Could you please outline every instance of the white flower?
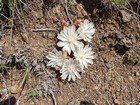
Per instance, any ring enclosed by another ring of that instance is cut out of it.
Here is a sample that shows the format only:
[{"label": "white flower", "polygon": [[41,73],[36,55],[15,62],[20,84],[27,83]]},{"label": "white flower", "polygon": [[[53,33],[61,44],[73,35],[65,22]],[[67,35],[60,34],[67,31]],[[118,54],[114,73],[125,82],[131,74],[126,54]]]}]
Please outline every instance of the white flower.
[{"label": "white flower", "polygon": [[46,57],[50,60],[47,65],[48,66],[55,67],[57,65],[58,66],[62,66],[65,61],[65,57],[63,56],[61,51],[57,51],[57,49],[54,49],[53,52],[49,52],[48,56]]},{"label": "white flower", "polygon": [[72,81],[71,80],[75,81],[77,77],[78,78],[80,79],[81,77],[79,73],[80,72],[84,71],[83,70],[81,66],[78,61],[75,60],[70,58],[71,59],[67,60],[66,61],[62,67],[62,70],[61,68],[60,73],[62,73],[61,78],[64,80],[68,78],[68,81]]},{"label": "white flower", "polygon": [[75,32],[76,28],[73,24],[72,26],[64,27],[64,28],[60,33],[60,35],[59,33],[57,37],[60,41],[56,44],[58,45],[56,46],[63,47],[63,51],[66,50],[70,56],[71,51],[74,51],[76,46],[77,46],[82,43],[78,41],[79,37],[76,31]]},{"label": "white flower", "polygon": [[85,67],[86,69],[88,66],[88,64],[93,64],[94,54],[93,56],[94,52],[93,53],[92,48],[87,45],[84,47],[83,43],[81,46],[77,47],[77,48],[74,54],[76,60],[78,60],[83,68]]},{"label": "white flower", "polygon": [[85,19],[83,23],[80,24],[80,26],[77,30],[77,31],[81,40],[82,39],[85,41],[91,42],[91,40],[93,36],[93,35],[95,32],[94,24],[91,22],[88,21],[90,20]]}]

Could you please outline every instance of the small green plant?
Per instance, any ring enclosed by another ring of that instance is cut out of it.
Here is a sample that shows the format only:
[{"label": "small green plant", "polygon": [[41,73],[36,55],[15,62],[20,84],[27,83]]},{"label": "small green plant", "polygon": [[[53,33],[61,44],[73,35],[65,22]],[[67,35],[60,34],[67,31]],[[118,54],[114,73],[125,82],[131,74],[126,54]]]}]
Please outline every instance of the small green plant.
[{"label": "small green plant", "polygon": [[2,10],[3,6],[3,2],[4,1],[0,0],[0,12]]},{"label": "small green plant", "polygon": [[4,65],[0,63],[0,73],[2,73],[4,69]]},{"label": "small green plant", "polygon": [[2,68],[2,64],[0,64],[0,72]]},{"label": "small green plant", "polygon": [[110,0],[108,1],[112,4],[118,5],[116,6],[123,7],[121,6],[125,5],[126,0]]},{"label": "small green plant", "polygon": [[13,16],[15,11],[16,5],[17,7],[20,2],[19,0],[0,0],[0,13],[4,14],[8,14],[9,17]]},{"label": "small green plant", "polygon": [[39,98],[39,95],[36,89],[35,88],[31,88],[27,94],[28,97],[31,98]]},{"label": "small green plant", "polygon": [[10,16],[14,14],[14,7],[15,3],[14,5],[14,0],[8,0],[8,4],[7,5],[9,9]]}]

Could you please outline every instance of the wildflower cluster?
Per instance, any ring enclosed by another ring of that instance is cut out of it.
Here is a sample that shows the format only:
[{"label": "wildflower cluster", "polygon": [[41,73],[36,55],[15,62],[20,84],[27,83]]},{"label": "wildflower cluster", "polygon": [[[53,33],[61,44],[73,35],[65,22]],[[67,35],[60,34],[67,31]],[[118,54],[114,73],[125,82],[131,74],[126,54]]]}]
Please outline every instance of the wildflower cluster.
[{"label": "wildflower cluster", "polygon": [[[71,81],[75,81],[77,77],[78,78],[80,79],[81,78],[80,73],[82,73],[84,72],[84,68],[88,68],[89,63],[90,64],[93,64],[94,54],[93,56],[94,52],[93,53],[92,49],[88,44],[90,42],[91,42],[93,35],[95,32],[94,24],[92,22],[88,22],[90,21],[86,19],[84,21],[80,23],[79,27],[77,27],[74,25],[65,26],[62,31],[61,30],[57,37],[59,40],[57,44],[58,48],[59,47],[63,49],[59,51],[56,49],[54,49],[51,53],[50,51],[47,57],[49,60],[48,65],[46,66],[55,67],[57,66],[60,67],[61,79]],[[87,44],[83,44],[86,42]]]}]

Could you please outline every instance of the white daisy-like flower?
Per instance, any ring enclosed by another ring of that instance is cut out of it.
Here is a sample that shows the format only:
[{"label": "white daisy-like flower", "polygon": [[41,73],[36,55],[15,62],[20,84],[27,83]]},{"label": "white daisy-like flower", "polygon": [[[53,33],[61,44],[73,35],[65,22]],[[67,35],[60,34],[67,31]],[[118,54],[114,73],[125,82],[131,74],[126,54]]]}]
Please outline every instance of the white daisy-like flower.
[{"label": "white daisy-like flower", "polygon": [[58,49],[54,49],[51,53],[50,51],[47,57],[50,61],[48,62],[47,66],[55,67],[57,65],[58,66],[62,66],[64,63],[66,59],[64,55],[62,55],[62,52],[57,50]]},{"label": "white daisy-like flower", "polygon": [[70,56],[71,51],[74,51],[76,46],[77,46],[82,43],[78,41],[79,37],[76,31],[76,28],[73,24],[72,26],[64,27],[64,28],[58,35],[57,37],[60,41],[56,44],[58,45],[56,46],[63,47],[63,51],[66,50]]},{"label": "white daisy-like flower", "polygon": [[68,78],[68,81],[72,81],[71,80],[75,81],[77,77],[78,78],[80,79],[81,77],[79,73],[79,72],[83,72],[82,66],[79,64],[79,62],[74,59],[70,59],[72,58],[68,59],[67,59],[62,67],[62,70],[61,68],[60,73],[62,73],[61,77],[64,81],[65,80]]},{"label": "white daisy-like flower", "polygon": [[76,61],[77,59],[83,68],[85,67],[86,69],[88,66],[88,64],[93,64],[94,54],[93,56],[94,52],[93,53],[92,48],[88,45],[84,46],[83,44],[80,46],[76,48],[78,49],[76,49],[74,54]]},{"label": "white daisy-like flower", "polygon": [[84,41],[91,42],[91,40],[93,36],[93,35],[95,32],[94,24],[91,22],[88,21],[90,20],[85,19],[83,23],[82,22],[77,30],[78,35],[79,34],[80,39],[83,39]]}]

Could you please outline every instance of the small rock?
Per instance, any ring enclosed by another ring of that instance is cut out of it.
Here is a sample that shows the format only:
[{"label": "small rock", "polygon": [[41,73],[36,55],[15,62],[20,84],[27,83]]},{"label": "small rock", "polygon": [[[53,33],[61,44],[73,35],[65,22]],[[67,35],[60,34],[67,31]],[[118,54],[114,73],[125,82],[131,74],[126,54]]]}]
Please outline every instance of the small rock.
[{"label": "small rock", "polygon": [[138,27],[140,30],[140,24],[138,22]]},{"label": "small rock", "polygon": [[130,14],[124,10],[120,10],[122,17],[122,21],[125,22],[129,22],[130,21],[132,17],[131,18],[131,14]]},{"label": "small rock", "polygon": [[120,101],[117,99],[115,99],[114,102],[114,104],[119,105],[120,105]]},{"label": "small rock", "polygon": [[112,20],[110,19],[108,19],[108,23],[111,24],[112,22]]},{"label": "small rock", "polygon": [[133,74],[136,76],[140,76],[140,72],[138,71],[137,71]]},{"label": "small rock", "polygon": [[99,89],[98,86],[95,86],[94,88],[95,90]]},{"label": "small rock", "polygon": [[131,76],[129,76],[129,80],[134,81],[133,77]]},{"label": "small rock", "polygon": [[9,97],[6,99],[0,102],[0,105],[15,105],[16,101],[16,98],[14,96],[10,96],[12,97]]},{"label": "small rock", "polygon": [[97,99],[96,102],[97,105],[102,105],[102,103],[101,99]]},{"label": "small rock", "polygon": [[66,105],[80,105],[80,101],[77,99],[72,99],[71,102],[70,102]]},{"label": "small rock", "polygon": [[28,33],[29,32],[23,32],[25,33],[21,33],[22,40],[26,42],[27,44],[29,42]]},{"label": "small rock", "polygon": [[104,28],[103,24],[100,25],[101,29],[105,29]]},{"label": "small rock", "polygon": [[108,69],[112,68],[113,67],[113,63],[111,62],[109,62],[105,64]]},{"label": "small rock", "polygon": [[86,89],[82,88],[80,90],[81,92],[85,92],[83,91]]},{"label": "small rock", "polygon": [[95,105],[90,102],[86,101],[81,101],[80,104],[81,105]]}]

